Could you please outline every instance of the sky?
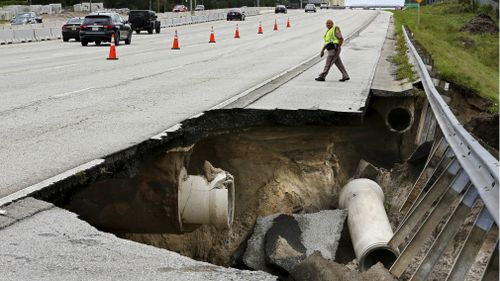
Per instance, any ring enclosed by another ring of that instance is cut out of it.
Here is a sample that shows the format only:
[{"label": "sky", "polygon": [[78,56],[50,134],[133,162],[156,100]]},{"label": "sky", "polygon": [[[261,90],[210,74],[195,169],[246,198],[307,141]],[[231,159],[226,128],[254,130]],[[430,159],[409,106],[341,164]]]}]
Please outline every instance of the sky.
[{"label": "sky", "polygon": [[346,6],[350,6],[355,5],[355,6],[360,5],[369,5],[367,6],[374,5],[383,5],[400,6],[404,6],[405,0],[345,0],[345,4]]}]

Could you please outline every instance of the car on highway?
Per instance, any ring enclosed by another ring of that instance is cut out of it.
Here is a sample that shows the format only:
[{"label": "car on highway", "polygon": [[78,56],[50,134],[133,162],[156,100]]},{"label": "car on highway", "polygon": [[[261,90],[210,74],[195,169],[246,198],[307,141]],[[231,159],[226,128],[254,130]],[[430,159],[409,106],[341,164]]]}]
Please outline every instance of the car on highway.
[{"label": "car on highway", "polygon": [[286,14],[287,13],[287,9],[286,6],[282,5],[277,5],[275,8],[275,14],[282,13]]},{"label": "car on highway", "polygon": [[329,3],[321,3],[320,5],[320,9],[329,9]]},{"label": "car on highway", "polygon": [[307,4],[305,7],[305,12],[316,12],[316,6],[313,4]]},{"label": "car on highway", "polygon": [[203,5],[198,5],[195,7],[195,11],[204,11],[205,10],[205,6]]},{"label": "car on highway", "polygon": [[130,24],[132,29],[138,34],[143,30],[146,30],[151,35],[155,30],[157,34],[161,32],[161,23],[157,19],[155,12],[150,10],[130,10],[129,15],[128,21]]},{"label": "car on highway", "polygon": [[119,14],[112,12],[100,12],[96,13],[92,13],[86,16],[80,28],[80,38],[82,46],[87,46],[89,42],[95,42],[96,45],[100,45],[103,42],[111,42],[112,35],[114,34],[115,38],[115,45],[119,45],[120,41],[124,41],[127,45],[131,43],[132,35],[132,27],[124,20],[123,20]]},{"label": "car on highway", "polygon": [[244,11],[241,10],[243,9],[237,8],[231,8],[233,9],[229,9],[227,13],[227,21],[232,20],[237,20],[244,21],[246,16]]},{"label": "car on highway", "polygon": [[173,8],[172,12],[187,12],[188,10],[188,8],[184,5],[177,5]]},{"label": "car on highway", "polygon": [[83,23],[84,19],[83,17],[76,17],[69,19],[62,27],[62,38],[64,42],[68,42],[70,38],[71,39],[75,39],[76,41],[80,41],[80,25]]},{"label": "car on highway", "polygon": [[42,23],[42,18],[35,13],[33,12],[30,12],[26,13],[21,13],[14,16],[11,21],[10,20],[11,25],[18,25],[31,24]]}]

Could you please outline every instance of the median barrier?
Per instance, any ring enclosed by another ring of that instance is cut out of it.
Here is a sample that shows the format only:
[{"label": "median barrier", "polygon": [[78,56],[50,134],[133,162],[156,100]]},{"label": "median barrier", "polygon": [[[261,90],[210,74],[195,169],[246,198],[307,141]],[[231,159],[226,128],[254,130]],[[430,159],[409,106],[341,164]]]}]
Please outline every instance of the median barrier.
[{"label": "median barrier", "polygon": [[[49,40],[62,38],[62,33],[59,26],[62,24],[56,22],[18,26],[0,26],[0,44],[5,44],[29,42]],[[225,20],[226,18],[228,9],[219,9],[215,10],[196,11],[192,17],[189,12],[173,13],[164,13],[159,16],[160,23],[162,28],[170,27],[188,24],[201,23],[211,21]],[[259,15],[262,9],[253,8],[246,10],[246,16],[252,16]]]},{"label": "median barrier", "polygon": [[62,37],[62,32],[60,28],[50,28],[53,40],[54,39],[61,39]]},{"label": "median barrier", "polygon": [[54,39],[50,28],[40,28],[38,29],[34,29],[34,35],[36,40],[38,41],[42,41]]},{"label": "median barrier", "polygon": [[16,42],[31,42],[36,41],[34,34],[34,30],[30,29],[21,29],[19,30],[13,30],[13,41]]},{"label": "median barrier", "polygon": [[0,45],[6,44],[10,44],[13,43],[13,31],[11,30],[0,30]]}]

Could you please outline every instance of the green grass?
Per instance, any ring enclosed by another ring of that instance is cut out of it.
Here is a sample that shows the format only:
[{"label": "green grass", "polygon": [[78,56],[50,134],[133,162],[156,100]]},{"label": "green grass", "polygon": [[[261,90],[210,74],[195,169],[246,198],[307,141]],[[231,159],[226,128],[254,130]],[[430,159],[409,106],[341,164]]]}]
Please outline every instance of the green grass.
[{"label": "green grass", "polygon": [[396,53],[391,59],[392,62],[397,65],[396,78],[398,80],[407,80],[408,82],[412,82],[416,80],[417,76],[415,71],[413,70],[413,66],[409,62],[407,51],[408,49],[406,45],[405,40],[403,36],[402,29],[400,24],[396,26]]},{"label": "green grass", "polygon": [[[459,4],[442,3],[421,7],[421,13],[420,24],[417,28],[417,9],[412,9],[401,11],[394,11],[395,23],[400,30],[401,25],[408,25],[419,43],[432,55],[438,72],[443,78],[458,85],[472,89],[482,96],[491,100],[495,103],[496,112],[499,99],[499,39],[498,34],[485,34],[477,35],[466,32],[460,32],[459,29],[478,13],[469,12],[467,8]],[[463,40],[469,41],[469,46],[464,45]]]}]

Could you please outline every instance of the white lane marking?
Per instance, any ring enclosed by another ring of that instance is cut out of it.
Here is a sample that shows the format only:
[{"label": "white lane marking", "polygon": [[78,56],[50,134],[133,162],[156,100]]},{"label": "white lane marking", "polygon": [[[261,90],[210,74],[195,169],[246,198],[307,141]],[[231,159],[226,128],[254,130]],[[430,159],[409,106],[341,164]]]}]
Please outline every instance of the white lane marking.
[{"label": "white lane marking", "polygon": [[54,98],[60,98],[72,95],[73,94],[74,94],[90,90],[91,89],[93,89],[93,87],[89,87],[89,88],[82,89],[74,91],[64,93],[56,95],[50,96],[49,99]]},{"label": "white lane marking", "polygon": [[74,64],[68,64],[56,66],[50,67],[52,70],[55,69],[59,69],[68,67],[73,66],[79,65],[76,63],[72,63]]}]

